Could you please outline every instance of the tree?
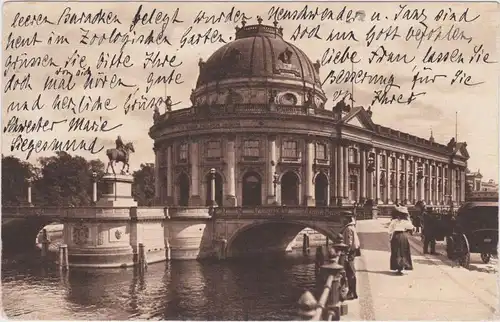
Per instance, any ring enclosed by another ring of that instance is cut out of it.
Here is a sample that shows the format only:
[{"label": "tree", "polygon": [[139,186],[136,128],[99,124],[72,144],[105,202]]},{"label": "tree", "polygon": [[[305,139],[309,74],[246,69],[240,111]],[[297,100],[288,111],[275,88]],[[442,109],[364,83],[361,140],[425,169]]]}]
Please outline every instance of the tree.
[{"label": "tree", "polygon": [[35,173],[35,169],[32,165],[13,156],[4,157],[2,154],[2,206],[18,206],[26,202],[27,202],[28,178],[36,179]]},{"label": "tree", "polygon": [[139,206],[153,206],[155,199],[155,183],[154,168],[154,164],[150,163],[141,164],[140,169],[133,173],[134,181],[132,188],[132,194],[134,198],[138,203]]},{"label": "tree", "polygon": [[97,160],[88,161],[84,158],[79,156],[72,156],[65,152],[57,152],[55,156],[40,158],[39,161],[41,165],[41,172],[42,178],[37,181],[37,190],[40,194],[37,200],[39,205],[44,206],[52,206],[65,207],[72,206],[76,207],[81,206],[88,206],[92,204],[92,172],[95,171],[99,179],[104,173],[104,165],[101,161]]}]

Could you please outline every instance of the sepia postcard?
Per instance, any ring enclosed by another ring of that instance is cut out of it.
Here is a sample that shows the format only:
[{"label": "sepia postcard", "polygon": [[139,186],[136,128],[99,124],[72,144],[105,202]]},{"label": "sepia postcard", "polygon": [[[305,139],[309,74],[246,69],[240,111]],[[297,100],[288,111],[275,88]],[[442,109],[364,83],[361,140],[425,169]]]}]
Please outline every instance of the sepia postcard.
[{"label": "sepia postcard", "polygon": [[498,319],[498,232],[499,10],[497,2],[470,2],[320,1],[316,2],[198,1],[4,1],[2,19],[2,187],[1,191],[2,309],[5,320],[314,320],[485,321]]}]

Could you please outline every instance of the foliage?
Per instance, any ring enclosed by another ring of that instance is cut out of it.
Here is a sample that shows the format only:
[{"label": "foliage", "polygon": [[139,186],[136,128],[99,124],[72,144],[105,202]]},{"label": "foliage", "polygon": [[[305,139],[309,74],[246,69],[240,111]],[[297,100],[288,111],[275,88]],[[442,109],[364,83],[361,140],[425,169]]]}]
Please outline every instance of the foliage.
[{"label": "foliage", "polygon": [[134,198],[138,203],[139,206],[153,206],[155,201],[155,183],[154,168],[154,164],[150,163],[142,164],[141,163],[140,170],[134,172],[133,175],[134,179],[134,183],[132,187],[132,194]]},{"label": "foliage", "polygon": [[27,202],[28,178],[36,179],[34,167],[30,164],[15,157],[11,156],[4,157],[2,154],[2,205],[9,206],[13,206],[20,205]]},{"label": "foliage", "polygon": [[24,162],[13,156],[2,157],[2,205],[7,206],[21,205],[23,201],[27,199],[27,178],[33,178],[32,203],[38,206],[87,206],[92,204],[92,172],[96,172],[98,179],[104,175],[104,164],[99,160],[94,160],[88,161],[84,158],[79,156],[73,156],[64,152],[58,152],[55,156],[39,158],[40,167],[36,168],[28,163]]}]

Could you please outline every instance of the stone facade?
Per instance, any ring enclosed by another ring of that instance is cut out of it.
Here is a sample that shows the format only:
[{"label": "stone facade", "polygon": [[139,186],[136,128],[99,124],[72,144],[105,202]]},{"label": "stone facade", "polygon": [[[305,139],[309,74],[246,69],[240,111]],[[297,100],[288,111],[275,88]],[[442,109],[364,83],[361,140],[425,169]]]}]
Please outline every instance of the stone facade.
[{"label": "stone facade", "polygon": [[200,76],[191,96],[192,107],[174,111],[169,108],[162,114],[156,110],[150,136],[155,140],[157,204],[163,206],[205,206],[210,204],[210,169],[216,169],[215,198],[218,205],[250,207],[264,205],[334,206],[357,203],[362,204],[369,200],[375,204],[414,203],[420,199],[434,205],[455,204],[465,201],[465,177],[468,155],[465,143],[452,140],[446,145],[436,143],[433,138],[423,139],[373,123],[371,108],[352,107],[343,102],[338,103],[330,109],[326,107],[326,96],[321,88],[319,74],[320,64],[311,62],[300,49],[284,41],[282,28],[261,25],[238,27],[235,40],[219,49],[206,62],[199,60]]}]

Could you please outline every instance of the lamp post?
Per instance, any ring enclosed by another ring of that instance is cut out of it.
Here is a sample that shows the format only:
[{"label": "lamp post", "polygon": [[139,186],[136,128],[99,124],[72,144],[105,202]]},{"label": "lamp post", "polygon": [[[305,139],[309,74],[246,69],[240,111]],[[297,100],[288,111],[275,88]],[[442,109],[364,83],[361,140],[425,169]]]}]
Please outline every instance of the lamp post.
[{"label": "lamp post", "polygon": [[212,207],[217,207],[217,204],[215,198],[215,188],[216,170],[213,168],[210,169],[211,188],[211,203]]},{"label": "lamp post", "polygon": [[279,183],[279,177],[278,173],[275,172],[273,175],[273,184],[274,192],[273,196],[276,197],[276,190],[277,186]]},{"label": "lamp post", "polygon": [[93,184],[93,191],[92,200],[94,204],[97,202],[97,174],[96,172],[92,172]]},{"label": "lamp post", "polygon": [[28,187],[27,194],[27,201],[29,206],[33,206],[32,201],[32,184],[33,180],[30,176],[29,178],[27,178]]}]

